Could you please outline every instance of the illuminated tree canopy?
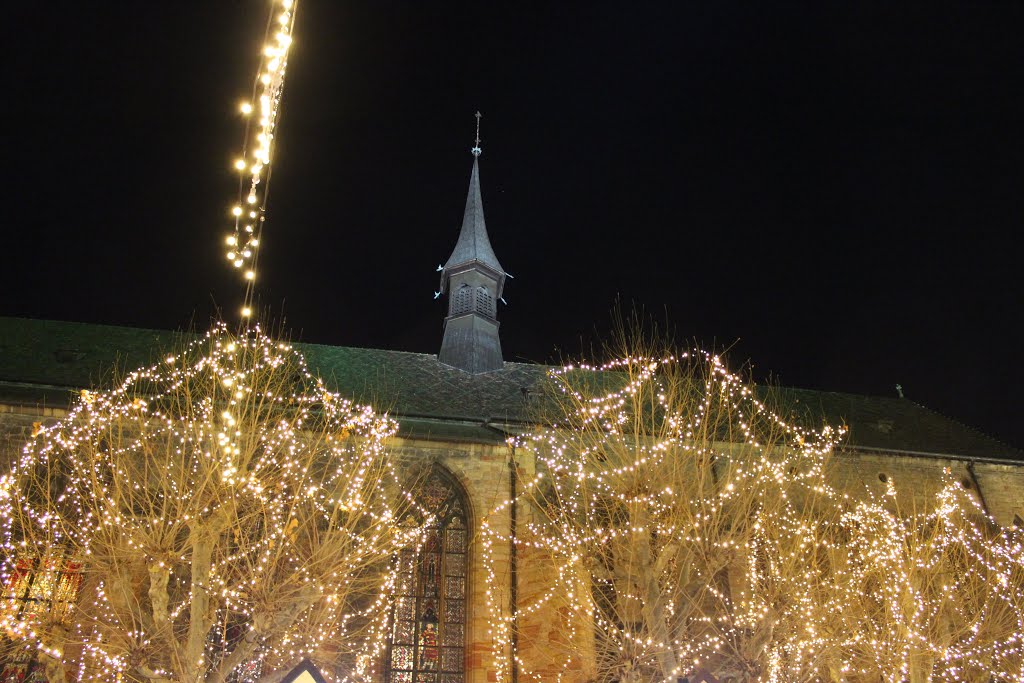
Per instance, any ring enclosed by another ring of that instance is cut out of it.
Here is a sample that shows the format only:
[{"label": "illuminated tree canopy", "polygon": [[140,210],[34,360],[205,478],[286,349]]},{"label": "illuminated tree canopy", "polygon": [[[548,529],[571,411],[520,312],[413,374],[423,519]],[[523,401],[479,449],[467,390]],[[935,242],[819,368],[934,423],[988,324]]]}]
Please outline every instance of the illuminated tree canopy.
[{"label": "illuminated tree canopy", "polygon": [[[515,440],[522,489],[515,501],[528,521],[516,537],[483,521],[484,549],[490,578],[497,574],[491,550],[506,542],[516,543],[525,570],[547,584],[509,615],[497,597],[489,603],[499,680],[508,681],[515,666],[521,679],[546,680],[577,667],[601,682],[672,681],[704,671],[723,681],[1024,681],[1024,541],[1019,530],[999,528],[972,494],[950,477],[928,507],[907,509],[892,481],[882,495],[838,492],[831,462],[844,430],[794,425],[714,355],[698,350],[685,353],[633,353],[602,367],[572,366],[551,375],[547,426]],[[547,653],[513,637],[545,616],[559,615],[547,633]]]},{"label": "illuminated tree canopy", "polygon": [[7,660],[26,648],[40,657],[49,679],[220,681],[252,680],[308,657],[336,677],[355,679],[369,673],[382,654],[393,579],[391,559],[419,531],[396,524],[405,504],[382,442],[395,432],[395,422],[329,392],[289,344],[275,341],[257,329],[235,336],[221,326],[154,366],[132,372],[112,391],[84,391],[67,417],[37,433],[0,487],[3,554],[0,577],[6,591],[0,623]]}]

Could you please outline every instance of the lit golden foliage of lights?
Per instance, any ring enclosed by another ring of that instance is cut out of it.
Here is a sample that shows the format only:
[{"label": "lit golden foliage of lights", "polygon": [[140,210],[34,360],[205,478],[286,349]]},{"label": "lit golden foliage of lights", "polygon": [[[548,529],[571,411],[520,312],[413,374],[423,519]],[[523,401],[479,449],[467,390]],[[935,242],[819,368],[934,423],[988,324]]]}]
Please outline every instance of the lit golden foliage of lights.
[{"label": "lit golden foliage of lights", "polygon": [[0,580],[8,590],[34,566],[38,585],[52,585],[42,568],[75,566],[76,596],[47,596],[49,610],[26,609],[23,601],[7,599],[0,615],[3,649],[35,649],[50,669],[81,680],[247,681],[310,657],[334,680],[367,680],[374,672],[386,640],[394,578],[391,559],[400,548],[419,542],[421,530],[400,527],[395,520],[407,507],[383,444],[396,430],[394,421],[328,391],[290,344],[273,341],[257,328],[235,337],[221,325],[156,365],[132,372],[112,391],[84,391],[67,418],[40,430],[0,484],[3,555]]},{"label": "lit golden foliage of lights", "polygon": [[[855,497],[833,489],[832,453],[844,435],[844,429],[807,429],[782,418],[750,385],[729,372],[718,357],[698,350],[683,354],[639,354],[600,367],[574,366],[552,374],[542,413],[550,426],[513,440],[522,489],[515,502],[526,526],[510,539],[505,525],[483,520],[481,533],[494,659],[499,681],[510,681],[514,660],[520,680],[546,681],[580,677],[601,682],[673,681],[703,668],[725,681],[1024,681],[1024,548],[1020,531],[1000,529],[974,498],[949,476],[930,508],[901,510],[893,483],[884,494]],[[508,614],[500,569],[507,543],[515,543],[524,585],[544,586],[519,595],[518,613]],[[516,633],[539,628],[544,636],[516,640]],[[498,520],[512,503],[507,500],[490,513]]]},{"label": "lit golden foliage of lights", "polygon": [[253,99],[240,104],[240,112],[248,118],[242,152],[233,165],[240,174],[238,201],[231,211],[235,228],[225,237],[226,259],[243,274],[247,288],[241,314],[246,318],[250,316],[258,253],[265,218],[275,134],[282,98],[289,52],[292,42],[297,0],[274,0],[254,89]]}]

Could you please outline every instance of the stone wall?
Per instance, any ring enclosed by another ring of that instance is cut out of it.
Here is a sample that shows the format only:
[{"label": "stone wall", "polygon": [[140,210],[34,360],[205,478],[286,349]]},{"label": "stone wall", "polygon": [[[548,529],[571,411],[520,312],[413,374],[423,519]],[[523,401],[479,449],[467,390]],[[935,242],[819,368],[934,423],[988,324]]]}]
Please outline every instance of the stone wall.
[{"label": "stone wall", "polygon": [[1001,464],[986,462],[973,464],[974,476],[986,507],[999,524],[1003,526],[1015,525],[1024,529],[1024,464]]},{"label": "stone wall", "polygon": [[834,476],[839,490],[853,494],[868,490],[877,493],[883,493],[889,484],[895,487],[899,504],[905,510],[921,509],[930,506],[947,477],[951,477],[979,500],[991,516],[1002,526],[1013,525],[1015,518],[1024,518],[1024,463],[994,464],[990,462],[973,462],[965,459],[907,455],[898,453],[847,451],[838,454],[835,460]]},{"label": "stone wall", "polygon": [[0,467],[6,468],[11,461],[20,453],[25,443],[32,438],[36,423],[44,425],[52,424],[68,414],[66,409],[16,406],[0,403]]}]

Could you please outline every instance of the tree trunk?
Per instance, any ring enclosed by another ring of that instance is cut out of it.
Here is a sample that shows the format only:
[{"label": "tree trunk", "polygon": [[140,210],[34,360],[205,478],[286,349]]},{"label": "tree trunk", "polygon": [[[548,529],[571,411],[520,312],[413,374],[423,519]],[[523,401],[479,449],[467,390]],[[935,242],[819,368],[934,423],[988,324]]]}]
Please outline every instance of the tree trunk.
[{"label": "tree trunk", "polygon": [[[48,683],[65,683],[66,678],[65,669],[61,657],[54,657],[46,650],[39,650],[40,658],[39,662],[42,666],[46,679]],[[67,638],[67,632],[64,627],[58,625],[53,628],[46,644],[48,650],[63,653]]]},{"label": "tree trunk", "polygon": [[205,660],[204,655],[207,638],[213,623],[213,614],[216,604],[211,599],[209,591],[212,557],[216,535],[210,527],[210,522],[195,524],[190,533],[192,543],[189,627],[183,661],[181,663],[184,683],[196,683],[203,678],[208,664]]},{"label": "tree trunk", "polygon": [[254,653],[261,637],[269,633],[278,633],[287,631],[302,612],[314,604],[322,595],[322,591],[310,584],[305,584],[299,591],[297,597],[275,613],[264,613],[255,615],[250,629],[228,656],[224,658],[210,676],[208,683],[223,683],[231,672],[250,658]]},{"label": "tree trunk", "polygon": [[678,664],[667,622],[667,597],[662,589],[656,563],[652,556],[649,525],[651,521],[648,508],[641,506],[633,515],[636,522],[634,528],[642,529],[642,538],[635,542],[638,576],[637,587],[643,595],[643,607],[642,612],[649,636],[657,642],[663,644],[663,648],[658,651],[657,656],[662,676],[667,677],[678,674]]},{"label": "tree trunk", "polygon": [[148,592],[152,608],[153,623],[156,629],[165,629],[169,624],[169,615],[168,610],[169,598],[167,590],[170,574],[169,570],[163,562],[149,565],[150,584]]}]

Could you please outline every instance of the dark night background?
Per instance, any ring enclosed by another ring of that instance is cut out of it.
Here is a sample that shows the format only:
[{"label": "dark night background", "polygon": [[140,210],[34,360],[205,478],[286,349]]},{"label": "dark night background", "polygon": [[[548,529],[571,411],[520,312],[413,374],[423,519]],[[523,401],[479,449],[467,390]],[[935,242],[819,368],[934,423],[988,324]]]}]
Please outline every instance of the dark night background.
[{"label": "dark night background", "polygon": [[[1024,422],[1020,417],[1022,302],[1017,241],[1024,210],[1024,3],[915,3],[545,3],[300,0],[261,259],[260,297],[303,341],[437,353],[446,302],[432,300],[438,274],[457,238],[471,164],[474,111],[483,111],[481,183],[491,239],[502,265],[513,274],[500,315],[505,359],[543,361],[578,352],[607,329],[616,296],[670,322],[678,336],[716,344],[787,385],[892,396],[900,382],[908,397],[1021,448]],[[235,109],[252,84],[268,5],[261,0],[167,3],[21,3],[7,25],[4,239],[0,314],[160,328],[207,324],[216,304],[234,311],[241,292],[221,248],[237,186],[230,164],[240,148],[243,124]]]}]

